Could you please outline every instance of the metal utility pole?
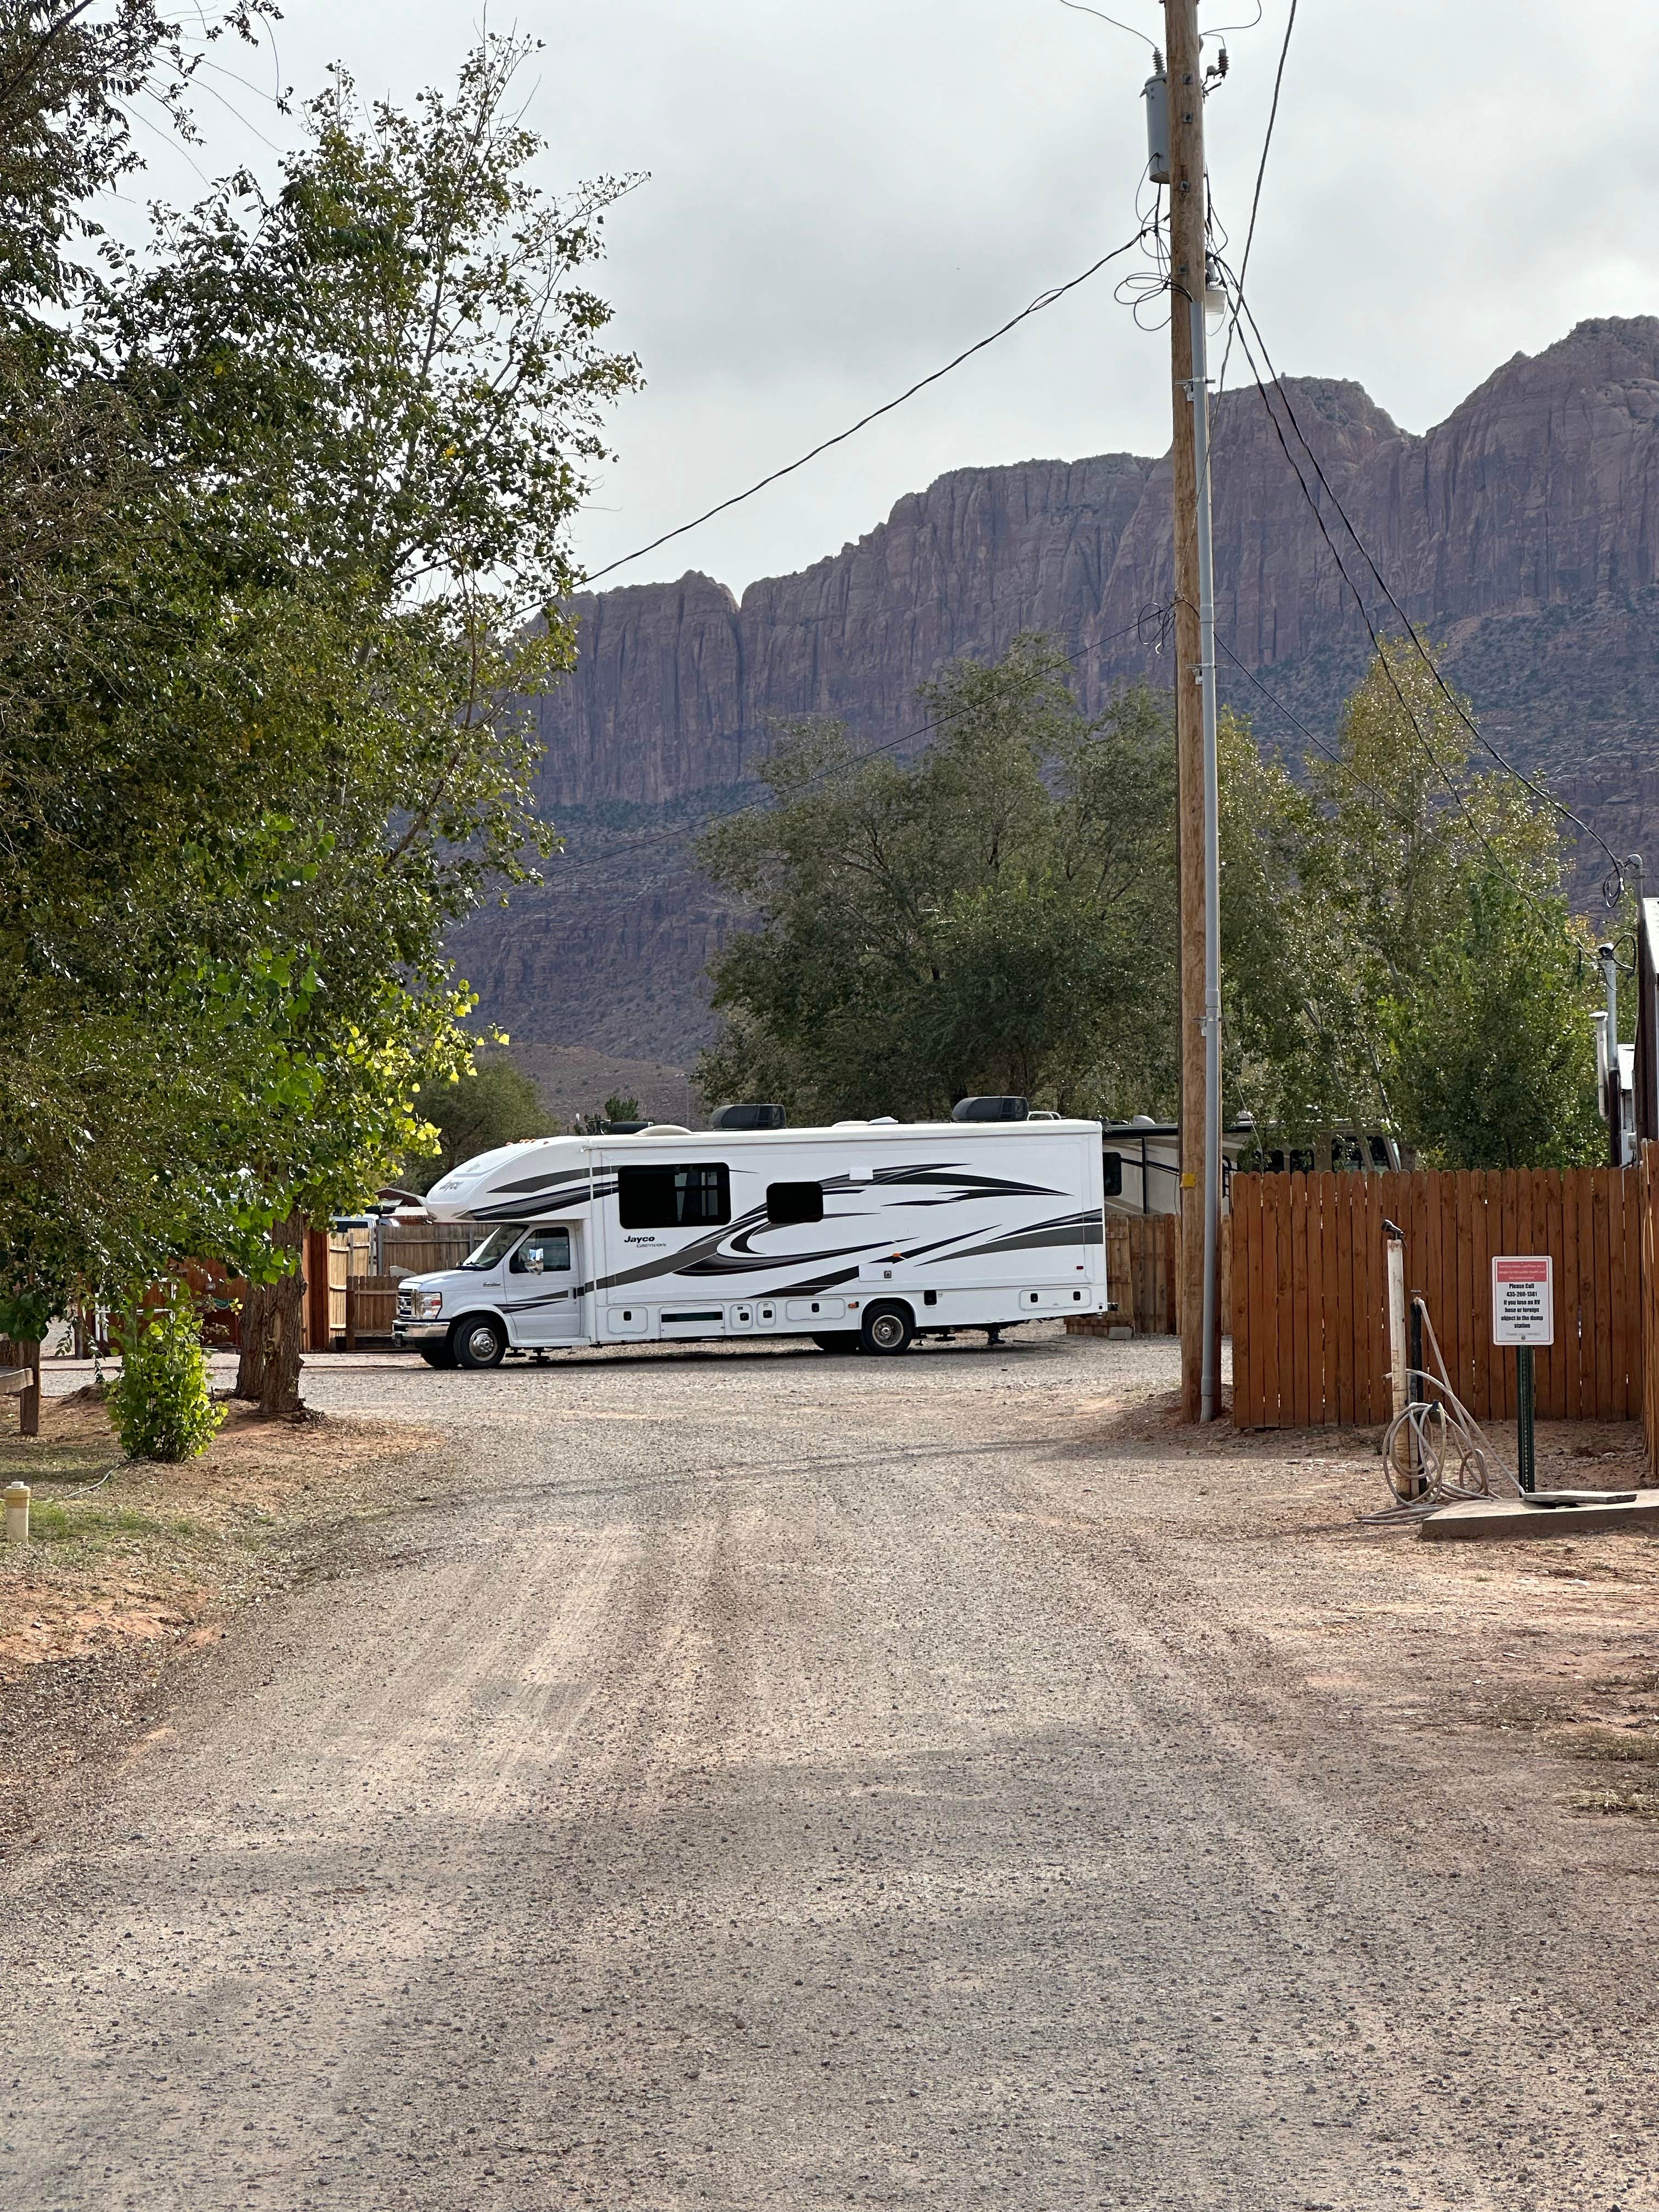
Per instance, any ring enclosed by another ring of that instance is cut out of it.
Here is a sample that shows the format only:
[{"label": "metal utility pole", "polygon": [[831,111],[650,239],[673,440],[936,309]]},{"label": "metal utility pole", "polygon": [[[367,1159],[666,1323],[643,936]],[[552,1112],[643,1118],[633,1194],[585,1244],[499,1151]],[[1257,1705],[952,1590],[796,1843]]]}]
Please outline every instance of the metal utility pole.
[{"label": "metal utility pole", "polygon": [[1219,1412],[1220,1024],[1216,711],[1206,334],[1206,205],[1203,124],[1204,89],[1196,0],[1165,0],[1173,422],[1175,632],[1180,893],[1181,1128],[1182,1411],[1188,1420],[1212,1420]]}]

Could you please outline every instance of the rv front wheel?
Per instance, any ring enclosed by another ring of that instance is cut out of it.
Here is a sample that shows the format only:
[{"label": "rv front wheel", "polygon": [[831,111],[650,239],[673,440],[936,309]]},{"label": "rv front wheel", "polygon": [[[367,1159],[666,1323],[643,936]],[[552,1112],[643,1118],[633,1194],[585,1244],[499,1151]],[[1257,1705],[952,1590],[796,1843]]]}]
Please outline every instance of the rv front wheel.
[{"label": "rv front wheel", "polygon": [[859,1336],[865,1352],[890,1356],[905,1352],[912,1342],[915,1333],[913,1319],[907,1307],[896,1304],[879,1304],[866,1308]]},{"label": "rv front wheel", "polygon": [[494,1368],[501,1363],[507,1346],[506,1334],[499,1322],[487,1315],[467,1317],[457,1324],[452,1339],[455,1364],[461,1368],[475,1370]]}]

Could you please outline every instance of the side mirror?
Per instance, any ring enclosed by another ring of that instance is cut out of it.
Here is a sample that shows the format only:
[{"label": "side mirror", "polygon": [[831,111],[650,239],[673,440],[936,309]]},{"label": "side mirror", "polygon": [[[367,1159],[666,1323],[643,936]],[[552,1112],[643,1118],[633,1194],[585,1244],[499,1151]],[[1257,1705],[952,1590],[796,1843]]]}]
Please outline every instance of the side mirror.
[{"label": "side mirror", "polygon": [[544,1263],[543,1256],[539,1250],[532,1251],[526,1258],[526,1271],[533,1274],[542,1274],[544,1271]]}]

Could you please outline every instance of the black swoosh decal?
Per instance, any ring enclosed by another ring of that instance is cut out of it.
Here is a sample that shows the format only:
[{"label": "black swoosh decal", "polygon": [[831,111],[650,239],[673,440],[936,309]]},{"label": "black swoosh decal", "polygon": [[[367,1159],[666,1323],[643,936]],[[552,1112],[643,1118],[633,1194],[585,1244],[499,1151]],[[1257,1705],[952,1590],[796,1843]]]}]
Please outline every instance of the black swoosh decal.
[{"label": "black swoosh decal", "polygon": [[[472,1212],[469,1218],[481,1222],[531,1221],[586,1203],[591,1194],[585,1188],[538,1199],[526,1198]],[[613,1180],[610,1184],[597,1182],[591,1194],[595,1200],[611,1194],[616,1187]]]},{"label": "black swoosh decal", "polygon": [[1103,1243],[1103,1217],[1100,1211],[1087,1211],[1060,1217],[1004,1235],[950,1255],[957,1259],[997,1253],[1053,1247],[1097,1244]]}]

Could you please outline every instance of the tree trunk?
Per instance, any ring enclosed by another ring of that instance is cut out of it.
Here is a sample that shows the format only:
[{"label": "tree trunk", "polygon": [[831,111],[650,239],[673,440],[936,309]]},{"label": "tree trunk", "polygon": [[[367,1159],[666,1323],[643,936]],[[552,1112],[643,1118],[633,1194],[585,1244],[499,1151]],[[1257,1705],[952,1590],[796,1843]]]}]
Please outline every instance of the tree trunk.
[{"label": "tree trunk", "polygon": [[258,1401],[262,1396],[269,1307],[272,1295],[270,1286],[252,1282],[246,1285],[239,1324],[240,1349],[238,1375],[233,1395],[236,1397]]},{"label": "tree trunk", "polygon": [[267,1416],[294,1419],[305,1412],[300,1392],[306,1284],[302,1270],[305,1222],[296,1211],[271,1231],[275,1249],[293,1257],[292,1271],[270,1285],[250,1284],[242,1317],[240,1356],[235,1395],[255,1400]]}]

